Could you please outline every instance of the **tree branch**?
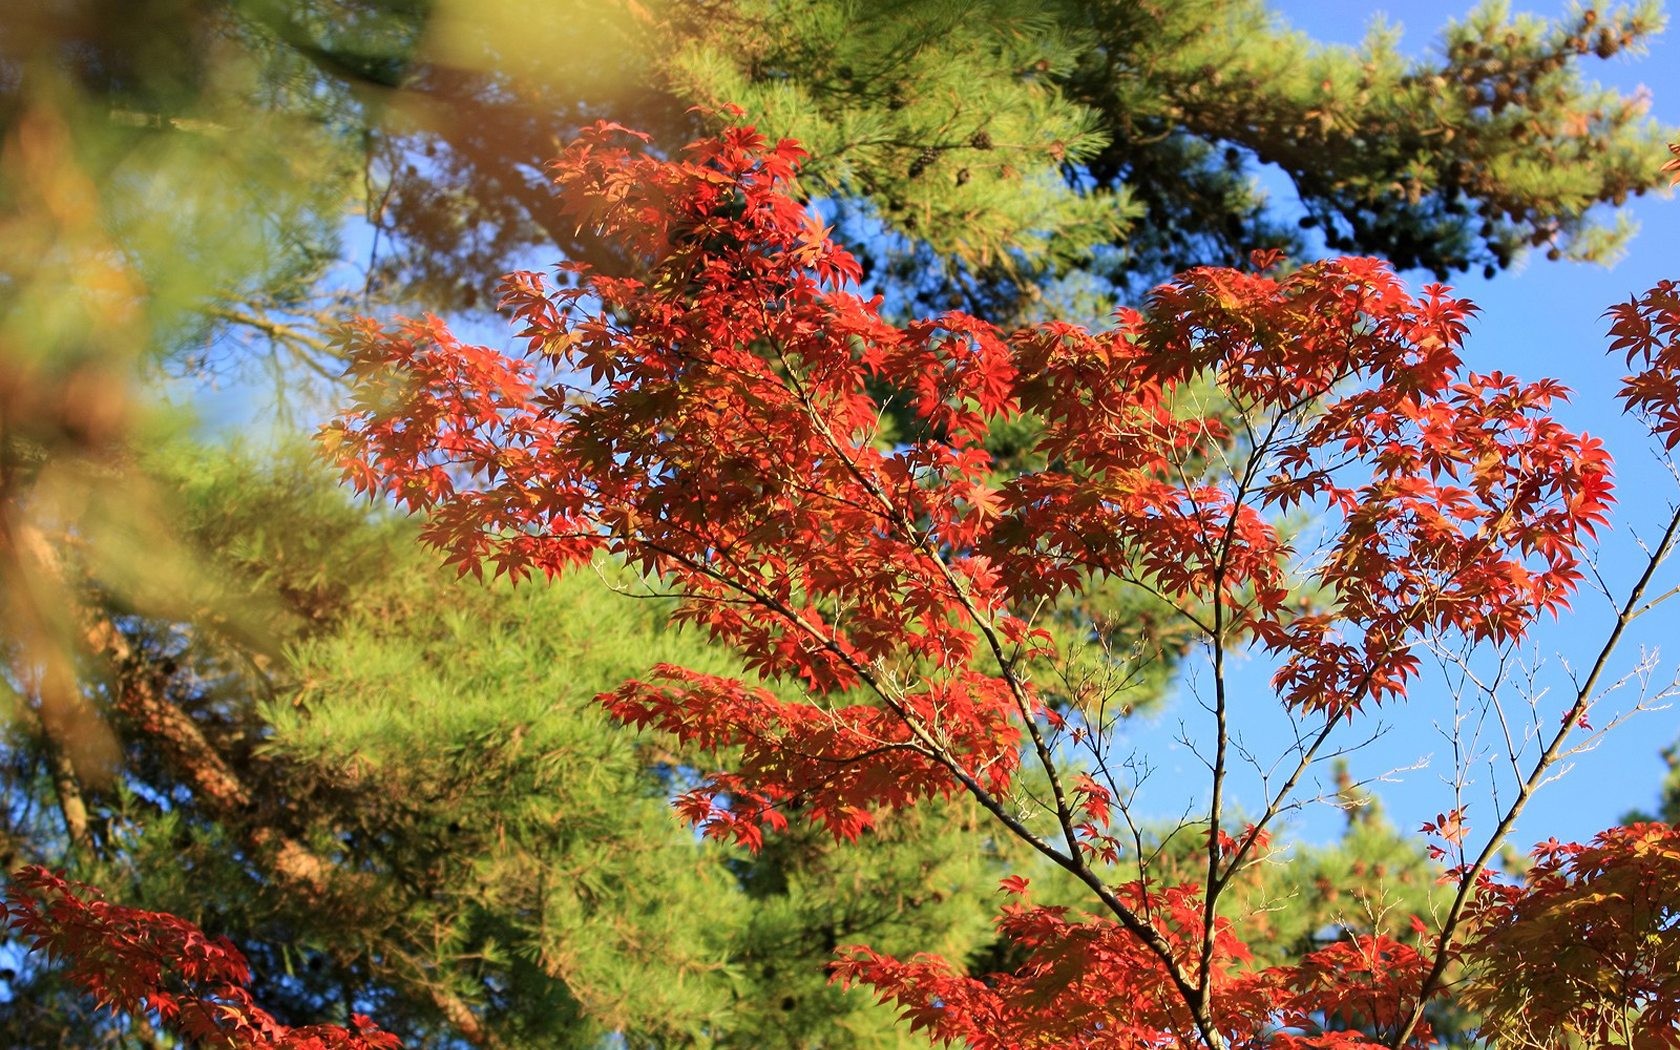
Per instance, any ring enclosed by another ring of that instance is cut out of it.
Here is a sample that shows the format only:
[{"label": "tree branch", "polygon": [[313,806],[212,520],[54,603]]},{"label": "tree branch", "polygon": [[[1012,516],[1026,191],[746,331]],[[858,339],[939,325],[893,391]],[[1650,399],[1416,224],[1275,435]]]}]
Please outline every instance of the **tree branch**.
[{"label": "tree branch", "polygon": [[1417,1002],[1389,1045],[1399,1050],[1422,1019],[1428,1001],[1440,987],[1450,956],[1450,949],[1469,899],[1485,870],[1508,837],[1518,817],[1563,750],[1563,746],[1592,703],[1597,684],[1617,648],[1628,625],[1642,612],[1641,603],[1651,580],[1680,537],[1680,510],[1674,512],[1656,549],[1650,555],[1643,571],[1626,598],[1608,635],[1558,729],[1520,786],[1513,800],[1474,862],[1461,873],[1458,887],[1436,940],[1434,961],[1420,988]]}]

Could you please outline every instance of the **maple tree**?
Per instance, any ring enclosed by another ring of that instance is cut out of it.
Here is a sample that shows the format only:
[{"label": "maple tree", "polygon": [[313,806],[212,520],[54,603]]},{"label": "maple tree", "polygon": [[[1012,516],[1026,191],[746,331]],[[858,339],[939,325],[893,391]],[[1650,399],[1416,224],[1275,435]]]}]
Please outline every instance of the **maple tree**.
[{"label": "maple tree", "polygon": [[[857,838],[882,812],[966,790],[1004,827],[1084,883],[1103,910],[1089,915],[1032,905],[1024,879],[1011,878],[1000,930],[1028,960],[1010,973],[974,979],[937,957],[888,958],[861,946],[843,952],[835,978],[869,985],[940,1039],[982,1046],[1137,1044],[1424,1045],[1424,1009],[1460,948],[1463,923],[1489,887],[1492,852],[1593,700],[1596,668],[1479,856],[1468,856],[1462,809],[1434,822],[1458,892],[1436,929],[1351,938],[1285,966],[1256,968],[1218,900],[1234,875],[1264,856],[1271,824],[1338,726],[1405,694],[1426,639],[1505,646],[1569,604],[1587,546],[1611,508],[1610,459],[1598,440],[1567,431],[1548,414],[1562,386],[1462,370],[1457,354],[1472,307],[1435,285],[1414,298],[1380,261],[1338,258],[1283,275],[1208,268],[1186,272],[1102,335],[1054,322],[1008,334],[960,313],[895,328],[849,288],[858,268],[786,191],[801,152],[738,127],[666,161],[624,144],[636,134],[606,123],[586,133],[554,166],[572,216],[648,260],[650,280],[603,276],[570,263],[558,288],[533,272],[512,273],[502,287],[530,360],[459,344],[438,320],[355,324],[346,336],[357,401],[326,439],[352,482],[426,514],[424,536],[465,572],[556,575],[605,552],[680,592],[679,617],[740,652],[760,677],[802,682],[807,702],[783,702],[759,685],[665,665],[601,698],[618,718],[742,755],[677,801],[706,832],[756,848],[797,813],[844,839]],[[1123,839],[1127,790],[1102,763],[1111,720],[1096,697],[1067,708],[1047,704],[1034,680],[1062,656],[1032,612],[1102,576],[1145,588],[1200,632],[1212,667],[1215,732],[1203,878],[1163,884]],[[1227,657],[1241,647],[1268,654],[1283,707],[1317,723],[1257,821],[1227,826]],[[1644,360],[1623,396],[1670,434],[1673,334],[1636,305],[1618,312],[1616,347]],[[1036,415],[1048,466],[994,485],[983,443],[989,428],[1022,412]],[[1009,801],[1023,759],[1048,777],[1051,830],[1033,828]],[[921,430],[883,446],[872,380],[899,392]],[[1297,551],[1279,529],[1280,513],[1310,506],[1329,536],[1317,551]],[[1070,774],[1055,756],[1084,748],[1087,770]]]},{"label": "maple tree", "polygon": [[[460,343],[438,319],[353,323],[344,336],[356,403],[325,437],[350,482],[425,514],[422,536],[464,572],[554,576],[608,554],[678,594],[677,617],[740,653],[750,672],[801,688],[797,702],[738,678],[665,665],[600,697],[616,718],[740,756],[677,798],[678,809],[712,835],[756,849],[797,815],[852,841],[893,810],[961,793],[1089,891],[1093,911],[1035,904],[1027,878],[1010,876],[998,929],[1017,954],[1007,971],[974,977],[938,956],[891,957],[861,945],[840,949],[834,979],[868,986],[938,1040],[974,1045],[1427,1046],[1433,1037],[1425,1012],[1450,968],[1521,945],[1503,930],[1542,930],[1605,871],[1673,848],[1662,829],[1608,836],[1589,859],[1548,846],[1528,888],[1506,888],[1489,873],[1494,853],[1595,702],[1600,676],[1680,528],[1673,518],[1592,666],[1478,851],[1461,807],[1432,821],[1453,899],[1432,926],[1347,937],[1282,965],[1258,966],[1221,901],[1236,876],[1266,859],[1272,827],[1339,728],[1406,694],[1426,643],[1508,646],[1569,601],[1612,502],[1608,453],[1548,415],[1562,386],[1463,370],[1457,354],[1473,307],[1436,285],[1413,297],[1380,261],[1338,258],[1276,276],[1276,257],[1257,256],[1255,272],[1208,268],[1186,272],[1102,334],[1055,322],[1010,333],[956,312],[897,328],[850,288],[858,266],[787,193],[800,150],[738,126],[669,160],[637,149],[635,133],[606,123],[587,131],[554,166],[573,218],[646,259],[646,281],[565,265],[557,287],[535,272],[509,275],[501,298],[522,326],[523,359]],[[1105,762],[1116,717],[1099,690],[1054,704],[1038,683],[1068,659],[1036,612],[1106,577],[1149,592],[1201,637],[1212,679],[1209,809],[1194,823],[1201,870],[1165,879],[1143,848],[1128,783]],[[1310,727],[1254,820],[1235,821],[1227,804],[1231,654],[1244,648],[1274,660],[1277,702]],[[1667,285],[1615,311],[1615,346],[1639,366],[1622,393],[1665,440],[1674,434],[1676,328]],[[983,444],[992,426],[1030,412],[1046,465],[999,482]],[[1660,877],[1637,877],[1650,899],[1615,935],[1662,939],[1672,906]],[[879,441],[882,384],[921,425],[891,444]],[[1293,507],[1313,510],[1326,539],[1298,550],[1282,521]],[[1026,763],[1045,786],[1040,821],[1016,794]],[[1647,983],[1624,1006],[1660,1001]],[[1604,1009],[1577,998],[1585,1023]],[[1495,1025],[1511,1007],[1489,998]]]}]

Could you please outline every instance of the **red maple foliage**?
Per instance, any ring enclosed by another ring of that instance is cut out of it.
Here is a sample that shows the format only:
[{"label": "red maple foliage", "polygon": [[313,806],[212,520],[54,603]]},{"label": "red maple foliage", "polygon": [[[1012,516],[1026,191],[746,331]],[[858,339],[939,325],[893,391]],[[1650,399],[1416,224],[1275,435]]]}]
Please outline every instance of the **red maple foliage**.
[{"label": "red maple foliage", "polygon": [[1669,450],[1680,444],[1680,283],[1665,280],[1642,295],[1610,308],[1610,353],[1624,352],[1628,366],[1638,365],[1640,370],[1624,378],[1620,395],[1632,410],[1645,413],[1653,431]]},{"label": "red maple foliage", "polygon": [[1549,841],[1534,849],[1535,864],[1521,884],[1489,884],[1477,898],[1471,918],[1476,935],[1466,949],[1477,975],[1465,999],[1482,1014],[1482,1035],[1498,1044],[1533,1045],[1556,1039],[1556,1033],[1567,1032],[1595,1046],[1680,1047],[1680,853],[1680,829],[1668,824],[1646,823],[1606,830],[1587,845]]},{"label": "red maple foliage", "polygon": [[159,1026],[197,1046],[272,1047],[287,1050],[395,1050],[401,1043],[364,1016],[356,1015],[350,1028],[333,1025],[285,1026],[254,1003],[247,988],[251,971],[242,953],[226,938],[211,938],[191,923],[170,914],[121,906],[105,901],[96,888],[71,881],[37,866],[14,872],[0,908],[0,922],[49,960],[62,960],[68,980],[86,989],[101,1006],[122,1014],[151,1017]]},{"label": "red maple foliage", "polygon": [[[1587,544],[1611,507],[1610,460],[1598,440],[1568,431],[1547,413],[1566,392],[1558,383],[1465,371],[1457,354],[1473,307],[1436,284],[1414,297],[1379,260],[1336,258],[1278,276],[1275,257],[1257,257],[1255,272],[1203,267],[1181,275],[1104,333],[1053,322],[1010,333],[960,312],[896,327],[855,287],[859,268],[789,193],[801,151],[737,126],[671,160],[641,150],[641,135],[607,123],[587,131],[553,166],[574,219],[641,257],[647,277],[608,276],[577,265],[507,276],[500,296],[521,327],[522,357],[460,344],[438,319],[352,325],[344,339],[356,400],[325,438],[350,483],[425,514],[424,537],[464,572],[555,575],[603,553],[633,565],[681,594],[677,616],[735,650],[761,678],[802,685],[804,700],[784,701],[765,686],[665,665],[601,697],[617,718],[740,756],[677,803],[705,831],[755,848],[796,813],[853,840],[884,810],[967,791],[1006,828],[1087,884],[1102,909],[1091,915],[1032,905],[1015,878],[998,928],[1027,958],[1015,972],[974,978],[940,957],[890,958],[862,946],[842,949],[836,980],[869,986],[937,1040],[978,1046],[1425,1046],[1422,1010],[1454,953],[1462,900],[1441,932],[1411,945],[1372,935],[1330,945],[1292,966],[1259,969],[1217,906],[1221,890],[1255,856],[1277,807],[1242,830],[1223,826],[1224,653],[1243,646],[1271,656],[1281,703],[1324,726],[1302,758],[1302,772],[1336,725],[1406,692],[1424,637],[1506,644],[1569,603]],[[1186,885],[1110,875],[1126,852],[1111,831],[1117,785],[1060,768],[1057,749],[1101,745],[1103,724],[1048,702],[1033,674],[1062,655],[1036,615],[1106,577],[1141,587],[1197,629],[1213,654],[1219,722],[1205,879]],[[993,427],[1025,414],[1035,418],[1040,468],[1000,479],[984,444]],[[1023,759],[1042,766],[1058,833],[1042,837],[1007,804]],[[1305,506],[1331,537],[1318,552],[1297,552],[1279,526],[1285,512]],[[1659,416],[1680,400],[1633,379],[1629,396]],[[884,441],[882,389],[912,425]],[[1458,871],[1465,894],[1486,883],[1486,857]]]},{"label": "red maple foliage", "polygon": [[[1591,703],[1603,656],[1478,855],[1459,807],[1429,827],[1457,851],[1456,896],[1437,928],[1342,939],[1285,966],[1260,967],[1219,905],[1230,881],[1264,854],[1271,824],[1337,727],[1407,693],[1424,639],[1507,645],[1567,605],[1612,499],[1606,450],[1550,417],[1562,386],[1465,370],[1458,353],[1473,306],[1436,284],[1414,297],[1380,260],[1336,258],[1281,275],[1276,257],[1257,256],[1253,272],[1209,267],[1184,273],[1103,333],[1055,322],[1009,333],[960,312],[898,326],[858,290],[859,267],[790,193],[801,150],[736,126],[672,159],[646,152],[642,135],[605,123],[586,131],[553,166],[573,218],[641,259],[640,278],[572,266],[508,275],[500,290],[525,349],[516,357],[459,342],[440,319],[353,322],[342,337],[355,401],[323,437],[349,482],[424,514],[423,536],[465,574],[555,575],[605,554],[680,594],[677,617],[734,650],[767,685],[665,665],[600,697],[618,719],[735,756],[677,802],[705,832],[754,848],[796,816],[855,840],[885,811],[961,793],[1091,891],[1091,913],[1031,903],[1025,877],[1008,877],[998,928],[1024,961],[1007,973],[973,975],[935,955],[898,960],[859,945],[841,948],[833,978],[869,988],[936,1040],[979,1047],[1404,1047],[1433,1041],[1424,1013],[1450,965],[1505,953],[1535,913],[1581,893],[1622,861],[1545,860],[1528,889],[1507,888],[1487,873],[1494,851]],[[1105,579],[1140,588],[1202,639],[1212,664],[1211,802],[1197,829],[1206,875],[1172,879],[1147,869],[1114,829],[1126,793],[1101,762],[1109,721],[1088,702],[1054,703],[1040,682],[1065,654],[1042,617]],[[20,912],[40,944],[68,955],[105,1002],[176,1016],[229,1002],[239,1024],[265,1030],[241,989],[243,961],[173,919],[88,903],[34,875],[54,911]],[[1226,656],[1239,648],[1273,660],[1276,702],[1310,727],[1295,766],[1257,820],[1237,827],[1223,808],[1228,741]],[[1671,446],[1680,424],[1672,287],[1614,310],[1616,347],[1640,363],[1623,396]],[[1027,416],[1040,467],[1000,478],[985,442],[996,426]],[[194,996],[159,999],[155,935],[195,952]],[[1024,817],[1012,794],[1025,761],[1046,784],[1049,832]],[[1298,551],[1283,521],[1305,507],[1325,541]],[[1645,858],[1625,871],[1652,871],[1651,832],[1601,842]],[[1605,646],[1611,652],[1651,576],[1645,573]],[[77,945],[142,944],[129,956],[84,955]],[[1651,558],[1654,570],[1680,531],[1679,514]],[[888,410],[911,421],[888,438]]]}]

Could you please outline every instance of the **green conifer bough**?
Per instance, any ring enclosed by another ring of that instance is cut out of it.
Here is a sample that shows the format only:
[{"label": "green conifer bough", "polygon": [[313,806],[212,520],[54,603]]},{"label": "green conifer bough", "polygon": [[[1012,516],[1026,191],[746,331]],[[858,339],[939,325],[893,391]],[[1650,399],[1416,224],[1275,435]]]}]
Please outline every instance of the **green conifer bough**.
[{"label": "green conifer bough", "polygon": [[[881,290],[926,305],[1019,315],[1045,292],[1088,295],[1092,309],[1192,264],[1241,262],[1254,247],[1365,252],[1438,273],[1505,268],[1530,250],[1586,261],[1610,258],[1628,233],[1613,207],[1656,185],[1664,133],[1646,114],[1646,100],[1597,88],[1590,64],[1639,47],[1664,24],[1657,4],[1583,6],[1550,21],[1489,3],[1444,30],[1439,47],[1416,59],[1402,55],[1397,34],[1378,24],[1360,47],[1321,44],[1293,30],[1262,0],[982,0],[660,3],[561,4],[546,16],[523,5],[438,0],[406,61],[374,77],[281,9],[270,14],[334,88],[380,102],[369,127],[386,148],[424,152],[426,164],[388,163],[380,213],[399,247],[386,261],[393,275],[441,295],[452,278],[460,297],[482,293],[470,280],[520,248],[589,256],[599,251],[556,218],[540,166],[570,129],[600,116],[651,130],[672,149],[734,105],[771,135],[800,138],[810,151],[806,191],[831,203],[872,262]],[[1261,164],[1277,165],[1300,201],[1268,200],[1253,178]]]},{"label": "green conifer bough", "polygon": [[[823,969],[836,945],[867,937],[911,951],[930,946],[962,956],[984,942],[994,869],[962,806],[936,807],[886,823],[870,850],[839,850],[818,834],[794,833],[754,860],[695,836],[672,818],[668,800],[707,756],[674,753],[613,726],[592,698],[661,659],[733,673],[737,669],[696,636],[665,625],[666,603],[614,593],[640,585],[616,576],[520,590],[455,580],[419,553],[406,524],[366,519],[321,469],[290,455],[266,467],[220,453],[184,452],[151,465],[176,498],[172,524],[208,558],[194,596],[222,614],[184,623],[127,615],[112,595],[94,612],[109,626],[109,672],[96,703],[128,746],[121,779],[89,795],[96,826],[86,846],[69,857],[39,764],[40,740],[27,718],[10,723],[0,741],[12,862],[66,863],[128,903],[174,912],[234,938],[252,961],[264,1001],[296,1021],[377,1007],[384,1024],[418,1046],[597,1047],[613,1032],[633,1046],[900,1046],[892,1012],[826,986]],[[0,1044],[100,1046],[121,1028],[82,1009],[79,994],[57,987],[48,961],[33,957],[6,978],[11,995],[0,1003]]]}]

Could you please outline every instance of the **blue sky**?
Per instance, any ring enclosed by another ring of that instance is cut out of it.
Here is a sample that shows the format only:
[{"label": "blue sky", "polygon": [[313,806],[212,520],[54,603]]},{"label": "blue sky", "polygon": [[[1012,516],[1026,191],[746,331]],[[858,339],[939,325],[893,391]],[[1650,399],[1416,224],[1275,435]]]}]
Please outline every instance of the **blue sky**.
[{"label": "blue sky", "polygon": [[[1465,275],[1450,283],[1482,309],[1467,346],[1467,364],[1475,370],[1561,378],[1576,394],[1557,414],[1567,425],[1602,436],[1616,456],[1619,503],[1615,532],[1607,533],[1603,570],[1614,591],[1622,591],[1644,562],[1629,525],[1654,541],[1680,491],[1664,466],[1649,451],[1642,429],[1621,418],[1612,399],[1623,368],[1604,354],[1605,308],[1680,272],[1680,200],[1655,194],[1633,201],[1631,211],[1642,227],[1623,259],[1609,267],[1532,260],[1491,280]],[[1664,770],[1658,751],[1680,735],[1680,709],[1639,715],[1575,762],[1567,777],[1542,789],[1519,823],[1513,840],[1522,848],[1547,836],[1580,840],[1613,823],[1631,807],[1653,805]],[[1350,758],[1354,774],[1365,778],[1424,759],[1430,764],[1377,787],[1394,822],[1409,831],[1451,804],[1452,748],[1438,726],[1453,717],[1449,694],[1439,675],[1424,677],[1408,702],[1381,713],[1389,729],[1383,738]],[[1401,48],[1408,54],[1423,54],[1438,45],[1440,28],[1469,11],[1468,2],[1393,0],[1383,3],[1285,0],[1277,5],[1286,20],[1324,43],[1358,43],[1379,13],[1406,29]],[[1158,768],[1142,799],[1144,810],[1166,817],[1194,801],[1207,777],[1198,760],[1173,739],[1183,726],[1192,737],[1204,733],[1207,719],[1186,691],[1162,718],[1131,740]],[[1680,47],[1670,33],[1658,39],[1645,56],[1588,61],[1588,75],[1628,93],[1645,84],[1653,95],[1653,116],[1668,126],[1680,125]],[[1583,594],[1575,604],[1579,615],[1545,625],[1527,655],[1544,662],[1541,677],[1559,691],[1568,684],[1559,658],[1578,666],[1590,658],[1609,626],[1608,605],[1602,598]],[[1284,744],[1260,667],[1238,678],[1251,698],[1248,711],[1238,713],[1239,726],[1258,754],[1276,754]],[[1680,598],[1641,622],[1616,669],[1625,670],[1638,660],[1640,645],[1663,647],[1665,678],[1680,660]],[[1293,826],[1311,840],[1335,836],[1343,817],[1326,805],[1303,810]],[[1479,766],[1469,795],[1471,832],[1486,826],[1491,809],[1487,771]],[[1236,781],[1238,806],[1258,807],[1258,783],[1251,777]],[[1514,6],[1554,17],[1567,12],[1563,2]],[[1656,594],[1680,582],[1680,558],[1659,579]],[[1628,699],[1609,697],[1595,724]],[[1414,287],[1433,279],[1425,273],[1408,273]]]}]

